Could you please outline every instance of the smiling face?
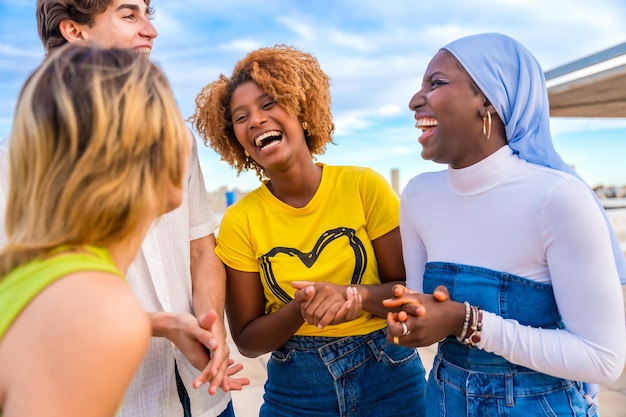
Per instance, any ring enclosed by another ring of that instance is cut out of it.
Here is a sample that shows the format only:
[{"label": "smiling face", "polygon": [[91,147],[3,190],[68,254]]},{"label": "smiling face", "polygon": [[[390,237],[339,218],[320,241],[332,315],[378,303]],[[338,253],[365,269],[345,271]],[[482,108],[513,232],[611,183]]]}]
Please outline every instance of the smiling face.
[{"label": "smiling face", "polygon": [[157,36],[157,32],[151,21],[150,9],[143,0],[113,0],[104,12],[95,16],[94,22],[91,26],[81,25],[82,36],[85,40],[92,41],[103,47],[110,47],[133,48],[143,53],[150,54],[153,42]]},{"label": "smiling face", "polygon": [[233,130],[238,141],[254,160],[266,170],[271,177],[271,171],[287,168],[295,161],[299,161],[303,157],[310,162],[311,157],[305,141],[303,129],[297,117],[289,115],[276,100],[271,97],[253,81],[247,81],[238,86],[233,92],[230,103],[230,108]]},{"label": "smiling face", "polygon": [[440,50],[429,63],[424,76],[422,87],[412,98],[408,107],[415,112],[416,127],[422,130],[419,141],[423,148],[422,158],[436,162],[449,164],[452,168],[462,168],[474,164],[486,156],[483,150],[484,136],[482,132],[483,120],[481,113],[486,104],[486,98],[478,89],[454,56],[445,50]]}]

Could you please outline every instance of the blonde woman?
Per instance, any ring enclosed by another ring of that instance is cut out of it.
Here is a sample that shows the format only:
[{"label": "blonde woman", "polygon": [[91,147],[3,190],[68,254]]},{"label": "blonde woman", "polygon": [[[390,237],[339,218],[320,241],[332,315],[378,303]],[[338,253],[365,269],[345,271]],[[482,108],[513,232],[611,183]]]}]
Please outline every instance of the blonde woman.
[{"label": "blonde woman", "polygon": [[145,233],[157,217],[181,204],[184,174],[190,146],[189,135],[166,78],[158,68],[136,52],[128,49],[102,49],[73,43],[55,50],[26,82],[17,106],[9,143],[9,191],[6,214],[7,243],[0,253],[0,407],[3,416],[113,416],[119,407],[126,389],[146,350],[151,333],[148,318],[124,280],[124,274],[137,253]]}]

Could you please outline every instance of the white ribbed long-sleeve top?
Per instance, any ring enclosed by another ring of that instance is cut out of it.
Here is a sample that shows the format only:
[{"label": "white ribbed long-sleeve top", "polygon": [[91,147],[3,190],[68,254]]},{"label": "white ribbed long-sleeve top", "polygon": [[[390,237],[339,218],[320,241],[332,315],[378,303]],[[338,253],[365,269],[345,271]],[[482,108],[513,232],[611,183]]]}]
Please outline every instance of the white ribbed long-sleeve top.
[{"label": "white ribbed long-sleeve top", "polygon": [[524,277],[534,281],[552,284],[557,305],[565,325],[564,329],[542,329],[523,326],[511,319],[506,320],[490,312],[484,312],[482,339],[478,347],[501,356],[511,362],[559,377],[598,383],[607,383],[618,378],[623,369],[626,352],[626,341],[623,297],[614,261],[605,221],[588,186],[569,174],[526,162],[515,156],[507,145],[494,154],[470,167],[423,174],[412,179],[401,194],[401,229],[408,287],[422,291],[425,263],[431,261],[450,262],[483,267]]}]

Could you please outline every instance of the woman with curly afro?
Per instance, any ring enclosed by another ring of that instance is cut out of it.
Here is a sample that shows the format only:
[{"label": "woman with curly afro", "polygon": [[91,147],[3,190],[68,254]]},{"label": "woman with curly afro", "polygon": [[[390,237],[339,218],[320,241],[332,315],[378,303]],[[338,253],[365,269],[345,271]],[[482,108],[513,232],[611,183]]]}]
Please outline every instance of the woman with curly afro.
[{"label": "woman with curly afro", "polygon": [[[227,268],[227,311],[232,336],[241,353],[251,358],[271,352],[261,416],[420,416],[423,412],[424,370],[417,350],[387,342],[385,335],[387,309],[382,304],[394,285],[405,281],[399,230],[399,199],[386,180],[372,169],[348,166],[331,166],[315,160],[331,141],[334,128],[331,111],[330,81],[313,55],[282,45],[253,51],[237,63],[230,77],[222,75],[203,89],[196,98],[196,111],[190,120],[202,138],[239,172],[252,169],[258,174],[262,185],[226,210],[217,239],[216,252]],[[403,381],[403,390],[397,390],[397,381]]]}]

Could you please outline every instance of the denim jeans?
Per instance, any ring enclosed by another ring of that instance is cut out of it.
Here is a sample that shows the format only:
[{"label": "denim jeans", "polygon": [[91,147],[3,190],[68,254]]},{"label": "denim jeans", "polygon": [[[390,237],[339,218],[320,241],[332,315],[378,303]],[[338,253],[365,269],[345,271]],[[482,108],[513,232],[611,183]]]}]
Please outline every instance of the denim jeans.
[{"label": "denim jeans", "polygon": [[218,417],[235,417],[234,408],[233,409],[232,399],[228,404],[226,408]]},{"label": "denim jeans", "polygon": [[178,396],[180,401],[183,408],[183,417],[191,417],[190,400],[187,391],[181,378],[178,369],[176,362],[175,363],[175,374],[177,390]]},{"label": "denim jeans", "polygon": [[554,377],[525,368],[512,365],[508,372],[498,372],[494,369],[483,372],[465,369],[443,359],[443,355],[439,353],[436,357],[426,390],[427,404],[427,416],[505,416],[510,417],[545,416],[595,416],[595,405],[590,407],[583,396],[582,383]]},{"label": "denim jeans", "polygon": [[[509,362],[502,357],[476,348],[470,348],[457,341],[455,337],[448,337],[439,343],[437,355],[428,380],[426,392],[428,417],[461,416],[596,416],[597,409],[595,404],[589,404],[584,395],[581,382],[554,377]],[[508,319],[514,319],[523,325],[545,328],[563,328],[551,284],[539,283],[524,278],[479,267],[438,262],[431,262],[426,265],[424,277],[424,292],[431,293],[437,285],[445,285],[449,290],[451,299],[460,302],[467,301]]]},{"label": "denim jeans", "polygon": [[405,348],[386,342],[384,329],[366,335],[340,338],[294,336],[282,347],[272,353],[267,365],[268,377],[265,386],[264,402],[260,411],[260,417],[285,417],[289,416],[338,417],[421,417],[424,411],[424,398],[425,372],[416,349]]}]

